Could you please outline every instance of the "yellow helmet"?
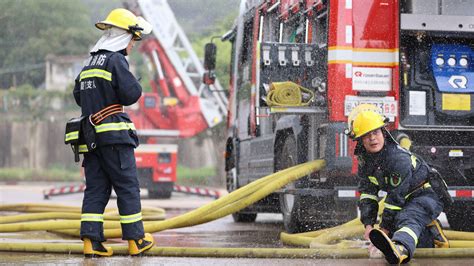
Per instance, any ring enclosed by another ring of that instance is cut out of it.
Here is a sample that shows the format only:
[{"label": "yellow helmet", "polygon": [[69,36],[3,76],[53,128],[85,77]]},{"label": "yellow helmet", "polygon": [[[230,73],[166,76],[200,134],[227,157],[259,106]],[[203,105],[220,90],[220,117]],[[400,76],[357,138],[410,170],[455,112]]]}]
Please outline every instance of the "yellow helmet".
[{"label": "yellow helmet", "polygon": [[121,8],[117,8],[110,12],[105,20],[96,23],[95,25],[98,29],[103,30],[107,29],[113,26],[130,32],[135,40],[142,40],[141,33],[147,34],[151,32],[151,25],[141,17],[138,17],[130,11],[126,9]]},{"label": "yellow helmet", "polygon": [[348,125],[349,129],[348,132],[351,138],[356,139],[361,137],[369,132],[385,126],[386,122],[388,121],[387,118],[380,114],[380,109],[374,105],[370,104],[361,104],[355,108],[349,115],[348,120]]}]

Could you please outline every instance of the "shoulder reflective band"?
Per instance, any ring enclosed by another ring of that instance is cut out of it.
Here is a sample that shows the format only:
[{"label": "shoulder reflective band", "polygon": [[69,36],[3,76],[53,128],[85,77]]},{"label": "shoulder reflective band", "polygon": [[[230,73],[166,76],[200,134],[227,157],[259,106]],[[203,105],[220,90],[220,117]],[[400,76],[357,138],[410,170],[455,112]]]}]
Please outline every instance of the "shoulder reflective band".
[{"label": "shoulder reflective band", "polygon": [[81,222],[86,221],[98,222],[102,222],[104,221],[103,216],[103,214],[87,213],[83,213],[81,216]]},{"label": "shoulder reflective band", "polygon": [[88,150],[87,145],[83,144],[84,145],[79,145],[79,151],[77,152],[82,153],[88,152]]},{"label": "shoulder reflective band", "polygon": [[71,132],[65,135],[65,140],[66,142],[72,140],[78,139],[79,135],[79,131],[74,131],[72,132]]},{"label": "shoulder reflective band", "polygon": [[135,130],[135,127],[133,123],[119,122],[117,123],[106,123],[95,126],[95,130],[97,134],[98,133],[110,131],[128,130],[130,129]]},{"label": "shoulder reflective band", "polygon": [[369,199],[377,201],[377,196],[369,194],[362,193],[360,197],[360,200],[367,199]]},{"label": "shoulder reflective band", "polygon": [[416,156],[415,155],[411,155],[411,159],[413,168],[415,169],[417,165],[416,158]]},{"label": "shoulder reflective band", "polygon": [[378,181],[377,181],[376,177],[372,176],[368,176],[369,179],[371,183],[376,184],[374,185],[379,185]]},{"label": "shoulder reflective band", "polygon": [[402,208],[397,206],[386,203],[384,204],[385,206],[385,208],[392,210],[397,210],[397,211],[402,209]]},{"label": "shoulder reflective band", "polygon": [[399,232],[404,232],[411,236],[414,239],[415,243],[416,246],[418,242],[418,238],[414,231],[408,227],[402,227],[402,228],[396,231],[396,233]]},{"label": "shoulder reflective band", "polygon": [[141,212],[139,213],[130,215],[122,216],[121,214],[120,218],[120,222],[123,224],[133,223],[138,221],[142,220],[142,214]]},{"label": "shoulder reflective band", "polygon": [[107,80],[110,81],[112,80],[112,73],[109,72],[101,69],[91,69],[83,71],[80,74],[80,81],[82,81],[84,79],[94,77],[102,78]]}]

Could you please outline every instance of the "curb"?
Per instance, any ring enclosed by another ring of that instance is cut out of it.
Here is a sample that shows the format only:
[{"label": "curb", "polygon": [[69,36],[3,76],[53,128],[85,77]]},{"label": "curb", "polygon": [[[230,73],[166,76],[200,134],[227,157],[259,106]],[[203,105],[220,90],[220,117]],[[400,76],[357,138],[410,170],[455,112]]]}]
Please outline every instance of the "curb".
[{"label": "curb", "polygon": [[[177,192],[181,193],[201,196],[212,197],[216,199],[220,198],[225,193],[223,193],[217,189],[201,188],[197,187],[193,187],[178,185],[175,184],[173,187],[173,192]],[[79,185],[71,185],[53,188],[45,190],[43,192],[44,199],[48,199],[52,196],[64,195],[77,193],[84,192],[86,188],[86,184],[81,184]]]},{"label": "curb", "polygon": [[213,189],[194,187],[184,186],[178,185],[174,185],[173,187],[173,191],[188,194],[203,196],[213,197],[217,199],[218,198],[222,196],[222,194],[219,190]]},{"label": "curb", "polygon": [[78,185],[72,185],[55,188],[44,190],[43,193],[44,199],[49,199],[49,197],[59,195],[64,195],[82,192],[84,192],[86,186],[85,184],[82,184]]}]

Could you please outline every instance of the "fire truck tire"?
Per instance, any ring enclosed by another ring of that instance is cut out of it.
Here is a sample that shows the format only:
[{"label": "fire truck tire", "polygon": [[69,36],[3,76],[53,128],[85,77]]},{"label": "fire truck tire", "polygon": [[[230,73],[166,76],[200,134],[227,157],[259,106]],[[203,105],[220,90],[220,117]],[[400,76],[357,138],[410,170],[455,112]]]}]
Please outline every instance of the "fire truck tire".
[{"label": "fire truck tire", "polygon": [[[235,167],[226,172],[226,187],[229,193],[233,192],[234,190],[238,189],[238,183],[236,173],[236,169]],[[234,222],[241,223],[250,223],[255,221],[257,216],[257,213],[244,212],[236,212],[232,214],[232,215]]]},{"label": "fire truck tire", "polygon": [[451,230],[460,231],[474,231],[474,225],[472,221],[474,220],[474,204],[471,202],[455,202],[446,213],[447,219]]},{"label": "fire truck tire", "polygon": [[154,199],[168,199],[171,197],[173,189],[174,183],[172,182],[161,182],[159,183],[151,183],[148,189],[148,194],[149,198]]},{"label": "fire truck tire", "polygon": [[[289,193],[282,193],[280,196],[280,208],[282,213],[285,230],[290,233],[295,233],[307,231],[313,229],[313,224],[309,222],[301,220],[300,213],[300,209],[311,208],[311,206],[306,206],[303,200],[300,196]],[[296,141],[292,135],[286,137],[282,144],[280,153],[276,155],[276,159],[275,172],[298,164]],[[284,188],[291,190],[296,188],[297,181],[289,184]]]}]

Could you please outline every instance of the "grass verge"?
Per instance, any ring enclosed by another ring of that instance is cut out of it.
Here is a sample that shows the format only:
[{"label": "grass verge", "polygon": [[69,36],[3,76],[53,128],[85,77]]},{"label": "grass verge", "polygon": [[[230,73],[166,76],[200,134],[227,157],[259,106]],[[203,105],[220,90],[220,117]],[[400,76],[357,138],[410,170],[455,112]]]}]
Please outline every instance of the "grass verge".
[{"label": "grass verge", "polygon": [[216,171],[214,167],[207,167],[195,169],[193,168],[189,168],[182,166],[178,166],[177,171],[177,184],[184,185],[194,185],[207,186],[213,183],[211,178],[216,175]]},{"label": "grass verge", "polygon": [[70,169],[62,169],[56,168],[39,170],[37,169],[13,168],[0,168],[0,181],[30,181],[34,182],[43,181],[82,181],[82,178],[79,169],[74,170]]}]

